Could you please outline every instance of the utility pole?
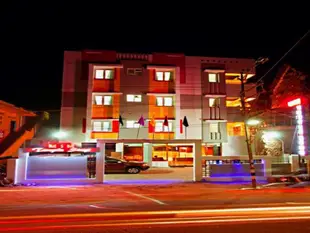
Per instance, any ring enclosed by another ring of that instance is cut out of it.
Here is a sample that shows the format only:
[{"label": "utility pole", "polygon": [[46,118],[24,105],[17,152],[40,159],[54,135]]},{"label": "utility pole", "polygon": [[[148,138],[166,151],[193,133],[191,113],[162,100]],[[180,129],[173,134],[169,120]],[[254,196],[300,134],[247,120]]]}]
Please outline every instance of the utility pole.
[{"label": "utility pole", "polygon": [[241,72],[240,76],[241,86],[240,98],[241,102],[242,111],[244,123],[244,127],[246,140],[247,147],[249,159],[250,168],[251,180],[253,189],[256,189],[257,187],[256,176],[254,163],[253,159],[253,155],[251,145],[248,133],[248,129],[247,124],[248,117],[246,108],[245,95],[245,85],[246,77],[247,75],[243,76],[245,75]]}]

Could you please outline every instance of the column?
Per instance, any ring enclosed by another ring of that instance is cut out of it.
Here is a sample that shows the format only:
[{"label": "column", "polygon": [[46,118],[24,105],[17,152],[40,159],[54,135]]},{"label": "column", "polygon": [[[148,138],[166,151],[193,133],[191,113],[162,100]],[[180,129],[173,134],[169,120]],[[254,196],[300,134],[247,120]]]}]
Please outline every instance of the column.
[{"label": "column", "polygon": [[119,152],[121,154],[121,158],[123,158],[124,147],[124,143],[116,143],[116,152]]},{"label": "column", "polygon": [[19,149],[19,153],[18,158],[16,162],[15,171],[15,177],[14,184],[20,184],[25,182],[27,178],[27,161],[29,157],[29,153],[24,153],[22,149]]},{"label": "column", "polygon": [[104,182],[105,166],[105,143],[100,141],[97,141],[97,147],[99,148],[99,152],[96,153],[96,181],[100,183],[102,183]]},{"label": "column", "polygon": [[291,172],[295,172],[299,170],[300,169],[299,164],[299,159],[298,155],[290,155],[289,159],[291,166]]},{"label": "column", "polygon": [[272,159],[271,157],[267,157],[267,156],[263,158],[262,159],[264,163],[264,174],[265,178],[271,177],[272,175]]},{"label": "column", "polygon": [[194,158],[193,177],[193,181],[201,181],[202,179],[202,153],[201,149],[202,141],[198,140],[200,141],[195,142],[193,146]]},{"label": "column", "polygon": [[143,162],[147,163],[150,166],[152,166],[152,145],[153,147],[152,143],[143,143]]}]

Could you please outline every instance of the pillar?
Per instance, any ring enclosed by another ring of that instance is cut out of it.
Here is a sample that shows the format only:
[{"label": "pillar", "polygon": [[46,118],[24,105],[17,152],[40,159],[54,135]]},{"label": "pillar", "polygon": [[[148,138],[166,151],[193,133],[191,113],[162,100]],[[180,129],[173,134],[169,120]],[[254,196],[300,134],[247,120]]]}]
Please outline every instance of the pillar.
[{"label": "pillar", "polygon": [[291,166],[291,172],[295,172],[299,170],[300,169],[299,164],[299,159],[298,155],[291,155],[290,154],[289,159]]},{"label": "pillar", "polygon": [[98,149],[99,147],[99,152],[96,153],[96,181],[100,183],[102,183],[104,182],[105,166],[105,143],[103,142],[98,141],[97,144]]},{"label": "pillar", "polygon": [[193,181],[201,181],[202,179],[202,154],[201,147],[202,143],[200,140],[199,142],[195,142],[193,146],[194,158],[193,176]]},{"label": "pillar", "polygon": [[152,147],[153,147],[152,143],[143,143],[143,162],[147,163],[150,166],[152,166]]},{"label": "pillar", "polygon": [[27,161],[29,157],[29,153],[23,152],[22,148],[21,150],[20,148],[18,158],[16,162],[15,171],[15,177],[14,184],[20,184],[25,182],[27,178]]},{"label": "pillar", "polygon": [[272,158],[270,157],[265,156],[263,159],[262,157],[262,159],[264,163],[264,174],[265,178],[271,177],[272,175]]},{"label": "pillar", "polygon": [[121,154],[121,158],[123,158],[124,147],[124,143],[116,143],[116,152],[122,153]]}]

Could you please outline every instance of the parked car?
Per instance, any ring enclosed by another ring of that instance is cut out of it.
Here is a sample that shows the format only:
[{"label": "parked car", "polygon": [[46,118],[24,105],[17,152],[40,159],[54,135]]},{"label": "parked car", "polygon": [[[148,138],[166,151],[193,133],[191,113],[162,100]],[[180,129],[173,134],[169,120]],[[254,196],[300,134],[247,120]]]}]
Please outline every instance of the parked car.
[{"label": "parked car", "polygon": [[145,171],[149,169],[150,168],[149,165],[143,162],[130,161],[126,161],[121,159],[118,159],[106,156],[105,159],[105,173],[122,173],[137,174],[141,172],[141,171]]}]

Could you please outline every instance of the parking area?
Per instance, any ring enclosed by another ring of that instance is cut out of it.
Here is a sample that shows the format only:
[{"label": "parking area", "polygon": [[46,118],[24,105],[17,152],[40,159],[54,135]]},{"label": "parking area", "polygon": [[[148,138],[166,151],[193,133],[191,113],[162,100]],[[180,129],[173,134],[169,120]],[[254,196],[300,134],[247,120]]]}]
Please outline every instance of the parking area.
[{"label": "parking area", "polygon": [[161,184],[162,183],[189,182],[193,180],[193,167],[178,167],[176,168],[151,168],[138,174],[106,174],[105,177],[104,183],[111,184],[126,184],[147,183],[157,183]]}]

